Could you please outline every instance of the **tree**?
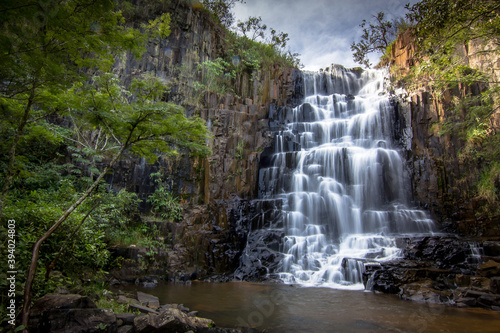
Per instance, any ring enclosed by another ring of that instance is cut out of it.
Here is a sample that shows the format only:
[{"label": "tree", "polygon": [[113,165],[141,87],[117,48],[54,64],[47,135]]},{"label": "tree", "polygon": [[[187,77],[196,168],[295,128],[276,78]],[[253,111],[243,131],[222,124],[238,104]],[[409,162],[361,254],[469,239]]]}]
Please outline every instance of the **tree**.
[{"label": "tree", "polygon": [[413,33],[417,39],[419,48],[421,52],[435,51],[441,49],[444,44],[454,44],[478,38],[487,39],[492,39],[497,46],[500,46],[499,40],[498,42],[500,18],[500,2],[489,0],[457,0],[453,1],[439,0],[423,0],[411,6],[409,4],[405,6],[410,12],[406,15],[408,19],[415,27]]},{"label": "tree", "polygon": [[[22,324],[27,327],[29,316],[31,300],[31,288],[35,276],[41,245],[96,189],[106,174],[120,158],[126,150],[145,157],[152,161],[157,158],[157,151],[175,154],[178,148],[186,149],[197,155],[207,155],[210,151],[205,144],[208,134],[204,121],[198,117],[186,118],[183,110],[180,106],[160,101],[167,87],[158,79],[149,75],[142,79],[136,79],[131,83],[130,90],[125,89],[117,77],[108,73],[94,77],[89,84],[77,82],[68,92],[64,102],[80,127],[96,128],[99,133],[109,138],[100,149],[109,148],[113,153],[109,157],[109,161],[96,179],[86,190],[40,238],[35,242],[24,291],[24,303],[22,315]],[[81,145],[85,145],[77,137],[76,142]]]},{"label": "tree", "polygon": [[275,29],[271,29],[271,34],[269,43],[273,48],[277,47],[283,49],[285,48],[290,38],[288,37],[288,33],[280,32],[276,31]]},{"label": "tree", "polygon": [[[408,12],[407,17],[411,24],[416,48],[416,64],[403,79],[408,90],[424,84],[438,101],[439,99],[446,108],[445,120],[439,123],[439,134],[448,134],[460,139],[463,146],[457,155],[450,158],[459,159],[461,165],[471,170],[465,171],[462,181],[471,181],[472,194],[487,200],[490,205],[482,207],[491,214],[498,214],[498,196],[500,176],[500,167],[497,161],[500,157],[498,129],[493,119],[500,109],[500,86],[498,81],[492,74],[491,68],[470,65],[468,57],[470,42],[483,47],[476,53],[484,58],[498,59],[500,55],[500,5],[499,1],[481,0],[424,0],[411,6],[407,5]],[[454,96],[453,100],[445,101],[444,95]]]},{"label": "tree", "polygon": [[0,215],[2,214],[5,196],[8,191],[15,176],[23,167],[16,155],[16,149],[23,136],[35,122],[48,114],[59,111],[51,106],[57,96],[76,80],[83,79],[92,68],[110,68],[114,62],[114,54],[118,54],[125,49],[134,49],[138,52],[143,37],[135,30],[126,28],[121,25],[121,15],[112,11],[114,0],[79,0],[34,2],[27,0],[7,0],[0,3],[0,20],[2,24],[0,35],[0,61],[2,65],[0,69],[0,108],[3,118],[1,123],[4,143],[9,153],[0,160],[5,163],[1,171],[4,179],[0,196]]},{"label": "tree", "polygon": [[244,0],[203,0],[202,3],[206,8],[210,10],[221,23],[227,27],[230,27],[234,21],[234,17],[231,11],[235,4],[238,2],[244,3]]},{"label": "tree", "polygon": [[267,25],[262,23],[262,17],[249,17],[248,20],[243,22],[239,21],[236,26],[236,30],[241,32],[245,37],[253,41],[260,39],[264,41],[272,47],[277,47],[283,49],[285,48],[287,43],[289,40],[288,33],[279,32],[271,27],[270,30],[270,35],[266,36]]},{"label": "tree", "polygon": [[249,17],[247,21],[240,21],[236,24],[237,30],[241,31],[244,36],[254,41],[258,38],[264,39],[266,30],[268,25],[262,23],[262,17]]},{"label": "tree", "polygon": [[469,87],[475,83],[484,86],[481,95],[474,95],[462,96],[461,102],[456,105],[458,110],[467,110],[464,116],[456,118],[450,123],[445,126],[451,130],[464,133],[480,133],[480,127],[484,129],[489,127],[490,116],[498,109],[493,104],[500,102],[500,93],[498,82],[483,70],[471,68],[456,51],[459,47],[467,51],[469,42],[474,41],[482,43],[482,54],[500,55],[500,2],[485,0],[460,0],[451,2],[442,0],[424,0],[412,6],[407,5],[408,12],[407,17],[413,25],[412,32],[416,41],[417,51],[416,57],[418,63],[412,70],[410,74],[416,81],[427,82],[432,90],[439,96],[449,89]]},{"label": "tree", "polygon": [[[93,162],[89,187],[69,206],[55,223],[35,242],[26,281],[22,314],[22,324],[27,326],[31,302],[31,289],[37,266],[40,247],[96,189],[103,178],[125,151],[155,160],[157,151],[175,154],[180,147],[200,156],[209,152],[205,144],[207,133],[203,119],[186,117],[182,108],[162,101],[165,88],[161,81],[147,76],[133,81],[129,87],[124,87],[118,78],[106,72],[110,70],[118,57],[128,51],[137,56],[141,56],[149,39],[162,38],[169,34],[169,17],[164,15],[144,26],[145,33],[126,27],[120,13],[114,11],[115,1],[111,0],[21,1],[6,0],[0,4],[0,20],[2,27],[0,34],[0,60],[2,64],[0,68],[0,107],[1,147],[0,165],[3,181],[0,197],[0,216],[3,211],[5,199],[14,180],[20,175],[26,174],[25,157],[18,155],[18,146],[36,134],[54,140],[70,140],[93,161],[96,155],[106,156],[108,162],[102,170],[98,170]],[[74,135],[63,134],[55,130],[49,119],[70,119]]]},{"label": "tree", "polygon": [[369,23],[364,19],[360,25],[363,29],[363,33],[361,39],[358,43],[353,42],[351,45],[351,50],[353,53],[353,57],[355,61],[369,68],[371,64],[368,58],[368,53],[379,52],[383,53],[390,44],[395,39],[394,27],[393,22],[385,20],[385,15],[383,12],[379,12],[376,16],[374,14],[375,23]]}]

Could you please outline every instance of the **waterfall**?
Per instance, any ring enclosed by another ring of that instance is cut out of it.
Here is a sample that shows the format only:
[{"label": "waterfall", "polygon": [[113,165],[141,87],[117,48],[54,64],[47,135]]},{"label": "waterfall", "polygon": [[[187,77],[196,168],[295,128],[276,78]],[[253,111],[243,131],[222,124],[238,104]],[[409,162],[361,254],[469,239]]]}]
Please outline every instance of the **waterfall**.
[{"label": "waterfall", "polygon": [[319,285],[347,289],[363,289],[362,276],[364,265],[394,259],[402,254],[396,245],[396,237],[402,235],[432,233],[435,229],[434,222],[427,216],[426,212],[409,207],[405,188],[403,161],[393,141],[394,108],[383,91],[385,71],[380,70],[352,71],[336,65],[331,72],[303,72],[305,98],[303,103],[286,114],[287,124],[276,134],[274,152],[269,166],[261,169],[259,176],[265,199],[281,199],[283,203],[283,238],[281,250],[285,257],[281,262],[279,276],[286,283],[297,283],[305,285]]}]

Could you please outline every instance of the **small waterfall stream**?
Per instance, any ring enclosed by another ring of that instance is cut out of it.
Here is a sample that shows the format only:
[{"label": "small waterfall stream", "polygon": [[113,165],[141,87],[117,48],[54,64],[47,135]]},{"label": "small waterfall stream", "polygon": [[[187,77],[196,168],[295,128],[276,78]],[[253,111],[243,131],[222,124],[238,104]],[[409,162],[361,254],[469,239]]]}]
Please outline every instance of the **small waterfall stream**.
[{"label": "small waterfall stream", "polygon": [[305,97],[303,103],[286,116],[287,121],[286,128],[278,132],[275,139],[275,150],[269,167],[261,169],[260,180],[266,189],[264,199],[282,199],[284,215],[284,237],[281,251],[284,255],[279,275],[287,283],[297,283],[305,285],[319,285],[345,289],[363,289],[362,276],[364,264],[389,260],[401,255],[396,245],[396,237],[400,235],[430,233],[436,229],[434,223],[424,211],[409,208],[404,183],[403,161],[393,142],[394,109],[388,96],[383,93],[384,70],[352,71],[339,66],[326,73],[303,72]]}]

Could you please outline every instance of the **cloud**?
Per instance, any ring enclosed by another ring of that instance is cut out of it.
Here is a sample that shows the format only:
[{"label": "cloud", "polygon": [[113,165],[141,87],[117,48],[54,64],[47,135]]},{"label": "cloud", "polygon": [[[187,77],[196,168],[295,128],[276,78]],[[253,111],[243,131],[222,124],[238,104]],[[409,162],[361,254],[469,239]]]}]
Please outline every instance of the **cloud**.
[{"label": "cloud", "polygon": [[[359,26],[363,19],[368,20],[382,10],[391,19],[405,15],[404,5],[409,0],[306,0],[246,0],[246,4],[237,4],[234,10],[236,19],[243,21],[250,16],[262,17],[263,22],[276,30],[288,33],[290,39],[288,46],[291,51],[301,54],[300,58],[306,70],[316,70],[327,67],[334,63],[341,64],[347,67],[359,66],[353,61],[350,46],[353,41],[358,41],[362,31]],[[413,4],[417,1],[409,1]]]}]

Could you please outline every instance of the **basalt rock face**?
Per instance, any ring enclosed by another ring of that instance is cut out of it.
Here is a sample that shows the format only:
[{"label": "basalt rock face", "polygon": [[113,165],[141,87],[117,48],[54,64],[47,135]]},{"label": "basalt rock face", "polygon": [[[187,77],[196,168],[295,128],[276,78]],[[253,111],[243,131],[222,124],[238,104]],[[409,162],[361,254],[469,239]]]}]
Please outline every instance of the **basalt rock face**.
[{"label": "basalt rock face", "polygon": [[211,134],[207,144],[213,153],[205,158],[194,158],[184,154],[174,158],[161,158],[153,165],[142,159],[126,158],[117,164],[106,180],[116,190],[123,188],[137,193],[142,202],[141,210],[147,214],[151,207],[145,200],[155,191],[156,185],[150,175],[159,171],[169,190],[182,199],[184,219],[178,223],[154,221],[171,241],[172,247],[168,252],[168,268],[163,276],[173,279],[201,278],[234,271],[239,265],[239,259],[247,239],[247,232],[255,222],[254,215],[261,214],[260,204],[250,203],[249,199],[258,198],[258,174],[260,157],[272,143],[273,110],[288,107],[301,99],[299,85],[302,75],[297,69],[272,65],[253,72],[244,70],[236,76],[234,90],[225,94],[206,93],[193,101],[193,82],[201,80],[204,74],[197,71],[197,64],[223,56],[225,32],[206,12],[197,6],[192,6],[190,1],[171,1],[153,5],[139,0],[132,2],[139,10],[129,19],[138,25],[167,11],[172,16],[170,37],[149,46],[147,54],[140,60],[127,55],[115,65],[115,70],[126,83],[148,71],[165,80],[171,87],[167,97],[169,101],[184,104],[187,115],[198,115],[205,120]]},{"label": "basalt rock face", "polygon": [[500,296],[498,286],[500,267],[500,261],[497,255],[500,248],[500,241],[475,241],[454,236],[433,236],[417,238],[404,238],[398,239],[398,246],[402,248],[404,253],[404,259],[388,262],[365,265],[366,269],[363,278],[365,286],[368,290],[399,295],[402,299],[430,303],[445,304],[460,307],[473,306],[496,310],[500,310]]},{"label": "basalt rock face", "polygon": [[[498,217],[486,217],[479,212],[484,202],[472,195],[484,166],[492,161],[483,161],[483,165],[467,163],[458,156],[466,143],[460,133],[450,133],[442,136],[439,132],[441,124],[451,116],[449,111],[454,99],[470,94],[477,97],[485,88],[481,83],[447,90],[442,98],[435,96],[429,88],[424,85],[419,90],[394,98],[397,114],[395,125],[397,139],[400,143],[407,162],[406,167],[411,184],[414,202],[430,211],[434,219],[441,224],[440,230],[449,233],[426,237],[398,238],[397,244],[402,250],[402,259],[381,263],[366,263],[363,282],[368,290],[399,295],[403,299],[421,302],[446,304],[461,307],[473,306],[496,310],[500,309],[500,298],[498,286],[500,260],[498,239],[500,222]],[[487,47],[475,40],[456,52],[469,67],[491,72],[494,80],[498,81],[498,59],[486,56],[480,49]],[[413,55],[415,47],[410,34],[406,33],[398,38],[392,49],[392,66],[404,74],[415,62]],[[499,129],[498,113],[491,118],[492,128]]]},{"label": "basalt rock face", "polygon": [[[480,213],[481,207],[485,204],[485,200],[473,195],[484,166],[492,162],[484,160],[477,163],[469,163],[458,156],[466,144],[461,133],[440,134],[441,124],[451,116],[450,109],[454,99],[460,99],[467,95],[477,96],[484,91],[486,85],[478,83],[468,86],[461,85],[457,88],[447,90],[442,98],[435,96],[429,88],[424,85],[419,90],[411,92],[394,100],[399,112],[400,140],[403,146],[412,185],[413,195],[416,204],[426,208],[433,214],[433,218],[441,224],[445,230],[468,236],[500,236],[500,216],[492,217]],[[492,84],[499,82],[500,72],[500,59],[484,51],[492,45],[483,45],[480,41],[474,40],[456,50],[457,55],[462,59],[464,64],[492,75]],[[415,48],[410,32],[406,32],[397,39],[392,49],[393,68],[400,73],[406,73],[415,62],[413,56]],[[498,111],[491,119],[492,128],[498,130],[500,126],[500,115]]]}]

